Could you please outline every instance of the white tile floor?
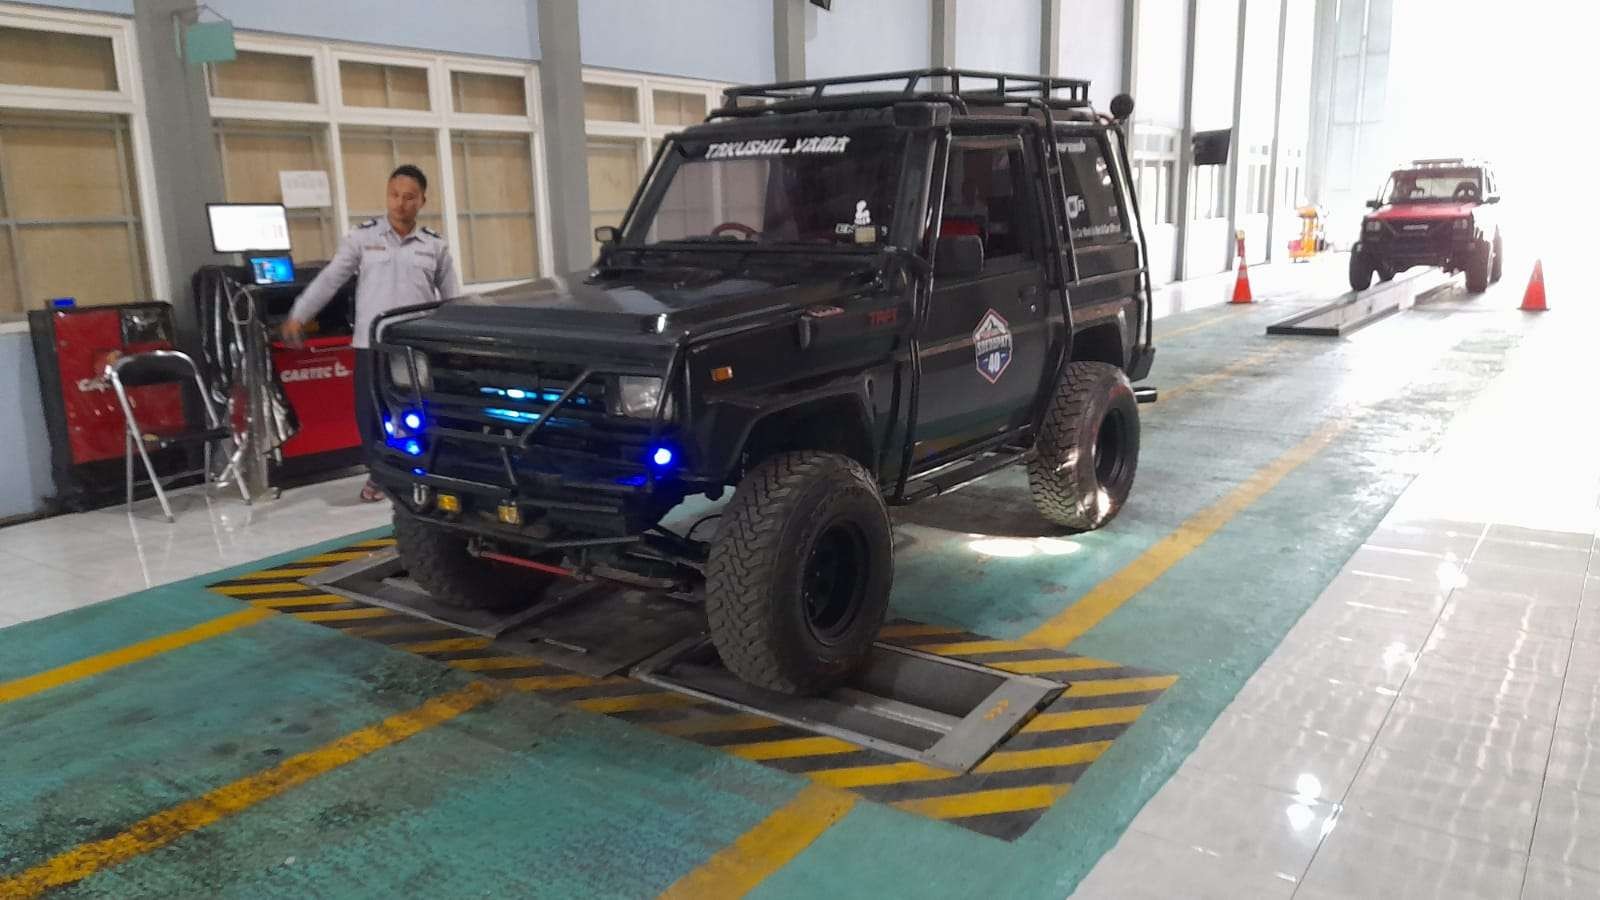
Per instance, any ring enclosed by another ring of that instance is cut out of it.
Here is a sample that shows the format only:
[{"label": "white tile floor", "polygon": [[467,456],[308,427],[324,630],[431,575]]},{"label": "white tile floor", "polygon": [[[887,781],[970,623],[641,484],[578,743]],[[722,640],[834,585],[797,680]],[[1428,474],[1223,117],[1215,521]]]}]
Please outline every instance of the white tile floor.
[{"label": "white tile floor", "polygon": [[1551,386],[1600,384],[1600,365],[1582,344],[1591,330],[1567,326],[1537,328],[1490,390],[1454,424],[1437,454],[1376,531],[1217,720],[1197,748],[1080,886],[1074,897],[1517,898],[1600,898],[1600,432],[1590,401],[1564,398]]},{"label": "white tile floor", "polygon": [[0,528],[0,627],[45,616],[385,524],[389,521],[388,503],[363,504],[357,496],[364,477],[352,477],[289,490],[279,499],[246,507],[238,498],[220,495],[209,500],[196,489],[174,494],[175,524],[165,523],[154,500],[139,502],[131,515],[121,506]]}]

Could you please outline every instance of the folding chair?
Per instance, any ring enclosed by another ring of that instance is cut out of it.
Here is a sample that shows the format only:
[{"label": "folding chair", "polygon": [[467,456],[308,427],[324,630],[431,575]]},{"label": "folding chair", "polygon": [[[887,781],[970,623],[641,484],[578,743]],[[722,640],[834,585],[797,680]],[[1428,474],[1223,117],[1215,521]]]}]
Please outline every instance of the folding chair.
[{"label": "folding chair", "polygon": [[[122,356],[107,367],[106,376],[119,401],[126,424],[126,462],[127,508],[132,511],[135,482],[134,457],[136,449],[168,523],[175,521],[163,483],[201,473],[208,496],[211,487],[226,485],[231,475],[246,505],[252,501],[240,469],[244,448],[237,447],[220,473],[212,475],[212,444],[221,441],[233,441],[231,430],[218,414],[193,359],[180,351],[157,350]],[[127,388],[175,383],[181,386],[190,380],[195,384],[195,397],[184,405],[184,430],[175,434],[146,433],[139,427]],[[188,448],[197,444],[203,445],[204,467],[200,472],[187,471],[160,477],[151,459],[151,450],[159,452],[174,448]],[[193,411],[196,407],[203,412],[204,422],[194,421]]]}]

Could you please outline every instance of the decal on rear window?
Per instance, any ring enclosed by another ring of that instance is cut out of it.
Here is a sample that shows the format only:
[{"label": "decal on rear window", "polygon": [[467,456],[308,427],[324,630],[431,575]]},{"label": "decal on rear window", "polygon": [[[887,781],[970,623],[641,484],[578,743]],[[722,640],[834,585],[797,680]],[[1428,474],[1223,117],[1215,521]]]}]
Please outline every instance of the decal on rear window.
[{"label": "decal on rear window", "polygon": [[852,138],[844,136],[813,136],[800,138],[783,138],[713,143],[708,144],[704,158],[708,160],[756,157],[775,157],[801,155],[835,155],[844,153]]}]

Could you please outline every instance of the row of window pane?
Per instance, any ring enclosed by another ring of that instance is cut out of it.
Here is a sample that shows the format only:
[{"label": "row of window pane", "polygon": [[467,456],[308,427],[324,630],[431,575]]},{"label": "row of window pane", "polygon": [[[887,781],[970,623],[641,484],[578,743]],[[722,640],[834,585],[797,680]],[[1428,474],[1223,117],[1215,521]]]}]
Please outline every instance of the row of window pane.
[{"label": "row of window pane", "polygon": [[[624,123],[639,123],[641,119],[637,90],[633,87],[589,82],[584,84],[584,108],[586,121]],[[705,118],[707,105],[705,94],[655,89],[651,94],[653,121],[658,125],[679,127],[697,124]]]},{"label": "row of window pane", "polygon": [[[528,136],[457,131],[451,135],[460,244],[452,249],[465,284],[536,277],[539,272],[531,143]],[[306,259],[326,259],[335,251],[340,233],[362,221],[386,215],[386,184],[389,173],[401,163],[416,164],[431,176],[440,171],[435,132],[423,129],[344,127],[340,129],[341,166],[350,214],[343,228],[334,229],[332,208],[289,210],[291,239],[295,254]],[[228,202],[281,202],[280,170],[329,170],[324,132],[321,126],[219,122],[216,128]],[[430,201],[417,221],[443,233],[443,195],[437,181],[430,181]]]},{"label": "row of window pane", "polygon": [[112,39],[108,37],[8,27],[0,27],[0,84],[99,91],[115,91],[119,89]]},{"label": "row of window pane", "polygon": [[[316,103],[318,99],[312,57],[241,50],[234,61],[208,66],[211,96],[228,99],[296,103]],[[344,106],[430,111],[429,70],[421,67],[370,63],[345,60],[339,62],[341,97]],[[459,71],[451,71],[452,108],[458,113],[526,117],[528,113],[525,81],[522,77]]]},{"label": "row of window pane", "polygon": [[81,304],[129,301],[149,296],[142,231],[126,116],[98,114],[30,113],[0,110],[0,315],[41,308],[53,297],[73,297]]}]

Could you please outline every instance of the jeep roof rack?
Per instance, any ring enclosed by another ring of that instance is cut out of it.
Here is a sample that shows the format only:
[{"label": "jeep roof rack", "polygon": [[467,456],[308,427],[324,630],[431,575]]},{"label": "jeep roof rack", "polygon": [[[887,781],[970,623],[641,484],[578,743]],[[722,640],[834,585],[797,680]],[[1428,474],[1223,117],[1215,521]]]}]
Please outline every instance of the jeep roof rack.
[{"label": "jeep roof rack", "polygon": [[1464,158],[1430,158],[1413,160],[1409,167],[1418,168],[1466,167],[1482,165],[1480,162]]},{"label": "jeep roof rack", "polygon": [[[1089,80],[939,67],[882,73],[738,86],[723,90],[723,105],[708,118],[749,116],[772,112],[790,112],[879,107],[907,101],[949,102],[965,113],[967,105],[1002,106],[1020,103],[1036,107],[1041,104],[1060,110],[1092,110],[1088,97]],[[829,92],[829,89],[878,84],[887,85],[886,90]],[[963,79],[969,84],[980,82],[982,88],[963,87]]]}]

